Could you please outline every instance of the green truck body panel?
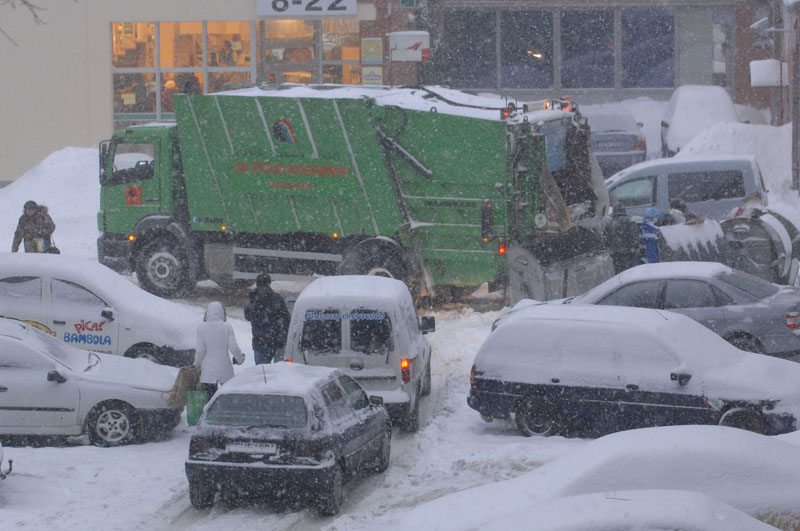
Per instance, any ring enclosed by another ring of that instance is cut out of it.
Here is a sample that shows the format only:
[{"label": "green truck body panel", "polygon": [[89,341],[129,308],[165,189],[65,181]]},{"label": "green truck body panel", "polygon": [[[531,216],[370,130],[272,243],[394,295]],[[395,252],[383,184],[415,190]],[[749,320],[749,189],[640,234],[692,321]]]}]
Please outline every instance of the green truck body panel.
[{"label": "green truck body panel", "polygon": [[[241,247],[258,247],[265,236],[275,249],[308,250],[306,234],[324,243],[315,251],[343,256],[358,242],[378,236],[400,242],[412,267],[434,284],[475,286],[507,274],[507,258],[498,252],[500,245],[529,242],[541,227],[534,226],[536,214],[547,214],[538,176],[547,159],[545,138],[526,121],[508,122],[388,105],[366,98],[284,97],[276,90],[264,95],[175,95],[177,126],[159,125],[135,127],[116,132],[103,159],[105,176],[98,222],[102,234],[119,240],[149,225],[141,221],[149,216],[188,227],[189,233],[201,246],[211,243]],[[149,173],[118,177],[112,156],[119,145],[133,142],[154,145]],[[102,263],[111,243],[97,243]],[[136,256],[127,257],[135,269]],[[173,236],[181,231],[171,226]]]}]

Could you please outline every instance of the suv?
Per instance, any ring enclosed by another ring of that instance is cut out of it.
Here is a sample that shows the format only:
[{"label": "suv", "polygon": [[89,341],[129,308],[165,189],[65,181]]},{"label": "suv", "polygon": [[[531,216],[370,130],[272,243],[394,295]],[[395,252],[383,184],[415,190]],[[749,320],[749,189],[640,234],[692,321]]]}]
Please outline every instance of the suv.
[{"label": "suv", "polygon": [[667,157],[673,156],[698,134],[707,128],[719,123],[735,123],[739,122],[736,108],[729,94],[723,87],[717,86],[695,85],[685,85],[675,89],[668,104],[661,122],[661,134],[662,156]]},{"label": "suv", "polygon": [[623,205],[628,215],[644,216],[647,209],[653,207],[663,212],[669,212],[671,200],[679,199],[685,203],[689,211],[712,219],[723,220],[732,209],[741,205],[743,200],[757,193],[766,207],[766,190],[760,170],[755,158],[748,155],[727,155],[725,156],[685,157],[670,159],[659,159],[638,164],[621,171],[606,181],[612,205]]},{"label": "suv", "polygon": [[297,298],[291,317],[285,356],[286,361],[340,368],[363,386],[369,394],[382,397],[389,413],[404,431],[417,431],[419,424],[419,409],[420,397],[431,393],[431,347],[422,335],[435,330],[435,323],[433,317],[423,317],[421,326],[409,291],[404,282],[380,276],[345,276],[320,277],[306,287]]},{"label": "suv", "polygon": [[218,488],[223,499],[231,504],[244,495],[263,492],[301,498],[314,503],[323,515],[336,515],[341,508],[343,480],[363,468],[382,472],[388,467],[391,449],[391,423],[379,397],[369,397],[353,379],[334,369],[283,363],[256,366],[243,371],[223,385],[206,407],[199,421],[197,431],[191,438],[188,459],[185,464],[191,503],[196,508],[212,507]]}]

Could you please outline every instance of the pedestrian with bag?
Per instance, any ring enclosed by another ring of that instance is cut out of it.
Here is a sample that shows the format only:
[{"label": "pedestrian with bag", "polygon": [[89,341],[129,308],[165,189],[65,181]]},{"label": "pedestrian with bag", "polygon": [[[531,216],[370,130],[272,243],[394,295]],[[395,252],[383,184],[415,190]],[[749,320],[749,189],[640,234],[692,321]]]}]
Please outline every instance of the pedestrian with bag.
[{"label": "pedestrian with bag", "polygon": [[24,251],[30,253],[47,253],[60,254],[58,250],[52,243],[52,235],[55,229],[55,224],[49,214],[47,206],[39,205],[34,201],[30,200],[24,204],[23,214],[19,219],[12,243],[12,252],[18,252],[20,244],[24,242]]},{"label": "pedestrian with bag", "polygon": [[256,288],[249,293],[244,309],[244,318],[251,323],[252,337],[252,345],[254,353],[254,360],[256,364],[265,364],[272,363],[277,351],[286,345],[290,316],[285,302],[282,297],[271,288],[271,278],[269,274],[263,273],[256,278]]},{"label": "pedestrian with bag", "polygon": [[[237,344],[232,325],[226,321],[225,309],[221,303],[215,301],[209,303],[205,314],[204,321],[198,328],[194,366],[200,369],[200,384],[205,392],[209,401],[219,387],[234,376],[233,364],[241,365],[246,357]],[[233,356],[231,360],[229,353]]]}]

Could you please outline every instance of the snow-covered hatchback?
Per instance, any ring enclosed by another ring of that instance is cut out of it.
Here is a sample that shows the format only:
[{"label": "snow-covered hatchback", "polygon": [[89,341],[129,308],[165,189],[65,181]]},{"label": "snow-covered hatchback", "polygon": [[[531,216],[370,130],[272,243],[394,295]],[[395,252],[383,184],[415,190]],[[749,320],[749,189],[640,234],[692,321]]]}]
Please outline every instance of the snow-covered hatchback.
[{"label": "snow-covered hatchback", "polygon": [[110,354],[116,354],[134,358],[141,357],[160,363],[176,366],[188,365],[193,362],[197,327],[202,318],[179,304],[164,300],[139,288],[122,276],[95,261],[59,255],[41,254],[7,253],[0,256],[0,316],[13,318],[28,322],[74,347]]},{"label": "snow-covered hatchback", "polygon": [[263,494],[312,502],[324,515],[334,515],[340,510],[343,493],[343,480],[363,468],[381,472],[388,467],[391,448],[391,423],[379,397],[370,398],[353,379],[334,369],[286,363],[250,367],[228,381],[210,401],[199,421],[198,430],[192,437],[185,467],[192,505],[197,508],[211,507],[218,489],[224,501],[235,502],[245,495]]}]

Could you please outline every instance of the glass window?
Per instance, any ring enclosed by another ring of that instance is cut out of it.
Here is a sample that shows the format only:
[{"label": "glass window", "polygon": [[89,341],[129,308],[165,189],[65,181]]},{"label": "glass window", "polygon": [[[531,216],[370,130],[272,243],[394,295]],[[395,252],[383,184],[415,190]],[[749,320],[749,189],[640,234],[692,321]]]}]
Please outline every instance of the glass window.
[{"label": "glass window", "polygon": [[661,9],[622,9],[622,87],[672,87],[674,83],[674,67],[675,63],[674,50],[674,18],[671,12]]},{"label": "glass window", "polygon": [[326,311],[316,310],[306,312],[306,319],[304,323],[300,347],[304,350],[313,352],[317,354],[341,352],[341,321],[339,312],[335,310],[328,310]]},{"label": "glass window", "polygon": [[494,11],[465,10],[447,11],[444,20],[444,52],[441,59],[446,65],[442,67],[445,73],[443,83],[458,87],[495,88],[497,84],[496,65],[496,19]]},{"label": "glass window", "polygon": [[655,204],[655,189],[656,176],[641,178],[629,181],[612,188],[609,192],[612,205],[632,206],[649,206]]},{"label": "glass window", "polygon": [[124,23],[112,23],[112,66],[118,68],[153,68],[155,64],[155,24],[143,22],[128,22]]},{"label": "glass window", "polygon": [[385,354],[392,349],[392,329],[391,322],[388,316],[375,310],[360,309],[352,311],[355,318],[350,319],[350,346],[353,351],[369,354]]},{"label": "glass window", "polygon": [[661,285],[660,281],[649,281],[647,282],[638,282],[623,286],[597,302],[597,304],[603,305],[626,306],[630,307],[653,308],[658,308],[658,297]]},{"label": "glass window", "polygon": [[212,72],[208,74],[208,93],[218,92],[251,86],[249,72]]},{"label": "glass window", "polygon": [[734,16],[732,8],[716,8],[712,10],[712,79],[714,84],[725,87],[731,86],[732,81],[732,68],[734,60],[733,54],[734,22]]},{"label": "glass window", "polygon": [[501,65],[502,87],[511,88],[548,88],[553,86],[553,34],[552,13],[547,11],[508,11],[502,13],[501,24]]},{"label": "glass window", "polygon": [[312,72],[315,68],[315,22],[293,19],[289,20],[268,20],[260,22],[261,34],[261,62],[260,75],[266,78],[272,76],[279,82],[306,83],[312,83]]},{"label": "glass window", "polygon": [[335,381],[333,381],[323,386],[322,391],[323,397],[333,417],[339,419],[352,415],[353,411],[348,399]]},{"label": "glass window", "polygon": [[39,302],[41,298],[41,281],[40,277],[26,276],[8,277],[0,280],[0,297],[13,300],[24,300],[28,302]]},{"label": "glass window", "polygon": [[339,379],[339,383],[344,390],[352,406],[355,410],[359,410],[369,406],[369,400],[367,395],[357,382],[348,376],[341,376]]},{"label": "glass window", "polygon": [[68,281],[53,279],[51,283],[51,294],[52,302],[59,304],[78,304],[88,306],[104,307],[107,306],[105,302],[90,291],[83,287]]},{"label": "glass window", "polygon": [[710,285],[705,282],[696,280],[669,280],[667,283],[663,308],[668,310],[670,309],[693,308],[713,307],[718,305],[717,301]]},{"label": "glass window", "polygon": [[779,290],[778,286],[760,278],[740,271],[734,271],[732,272],[724,273],[718,277],[722,281],[737,288],[742,291],[758,299],[766,298],[776,294]]},{"label": "glass window", "polygon": [[740,198],[745,196],[744,178],[740,171],[731,170],[725,171],[693,172],[670,174],[668,178],[668,192],[669,200],[680,199],[687,203],[733,198]]},{"label": "glass window", "polygon": [[562,67],[561,76],[562,86],[566,88],[591,88],[614,87],[613,11],[604,10],[580,11],[563,10],[561,16],[561,25]]},{"label": "glass window", "polygon": [[133,73],[131,74],[115,74],[113,79],[114,99],[114,112],[143,112],[152,113],[156,111],[156,85],[154,73]]},{"label": "glass window", "polygon": [[144,180],[152,177],[154,173],[155,143],[118,143],[113,154],[114,158],[113,182],[118,183],[134,182]]},{"label": "glass window", "polygon": [[174,112],[174,95],[177,93],[194,94],[203,94],[202,76],[202,72],[186,72],[174,73],[170,72],[162,74],[162,80],[161,103],[163,112]]},{"label": "glass window", "polygon": [[199,67],[203,64],[202,57],[203,46],[202,35],[202,22],[161,22],[159,26],[160,38],[160,67],[167,68]]},{"label": "glass window", "polygon": [[251,63],[250,46],[250,23],[245,21],[231,21],[217,22],[209,21],[207,25],[207,41],[208,63],[209,67],[249,67]]},{"label": "glass window", "polygon": [[264,426],[286,428],[302,428],[306,426],[308,415],[304,398],[296,396],[236,394],[222,394],[210,405],[206,416],[205,423],[211,425],[236,426]]}]

